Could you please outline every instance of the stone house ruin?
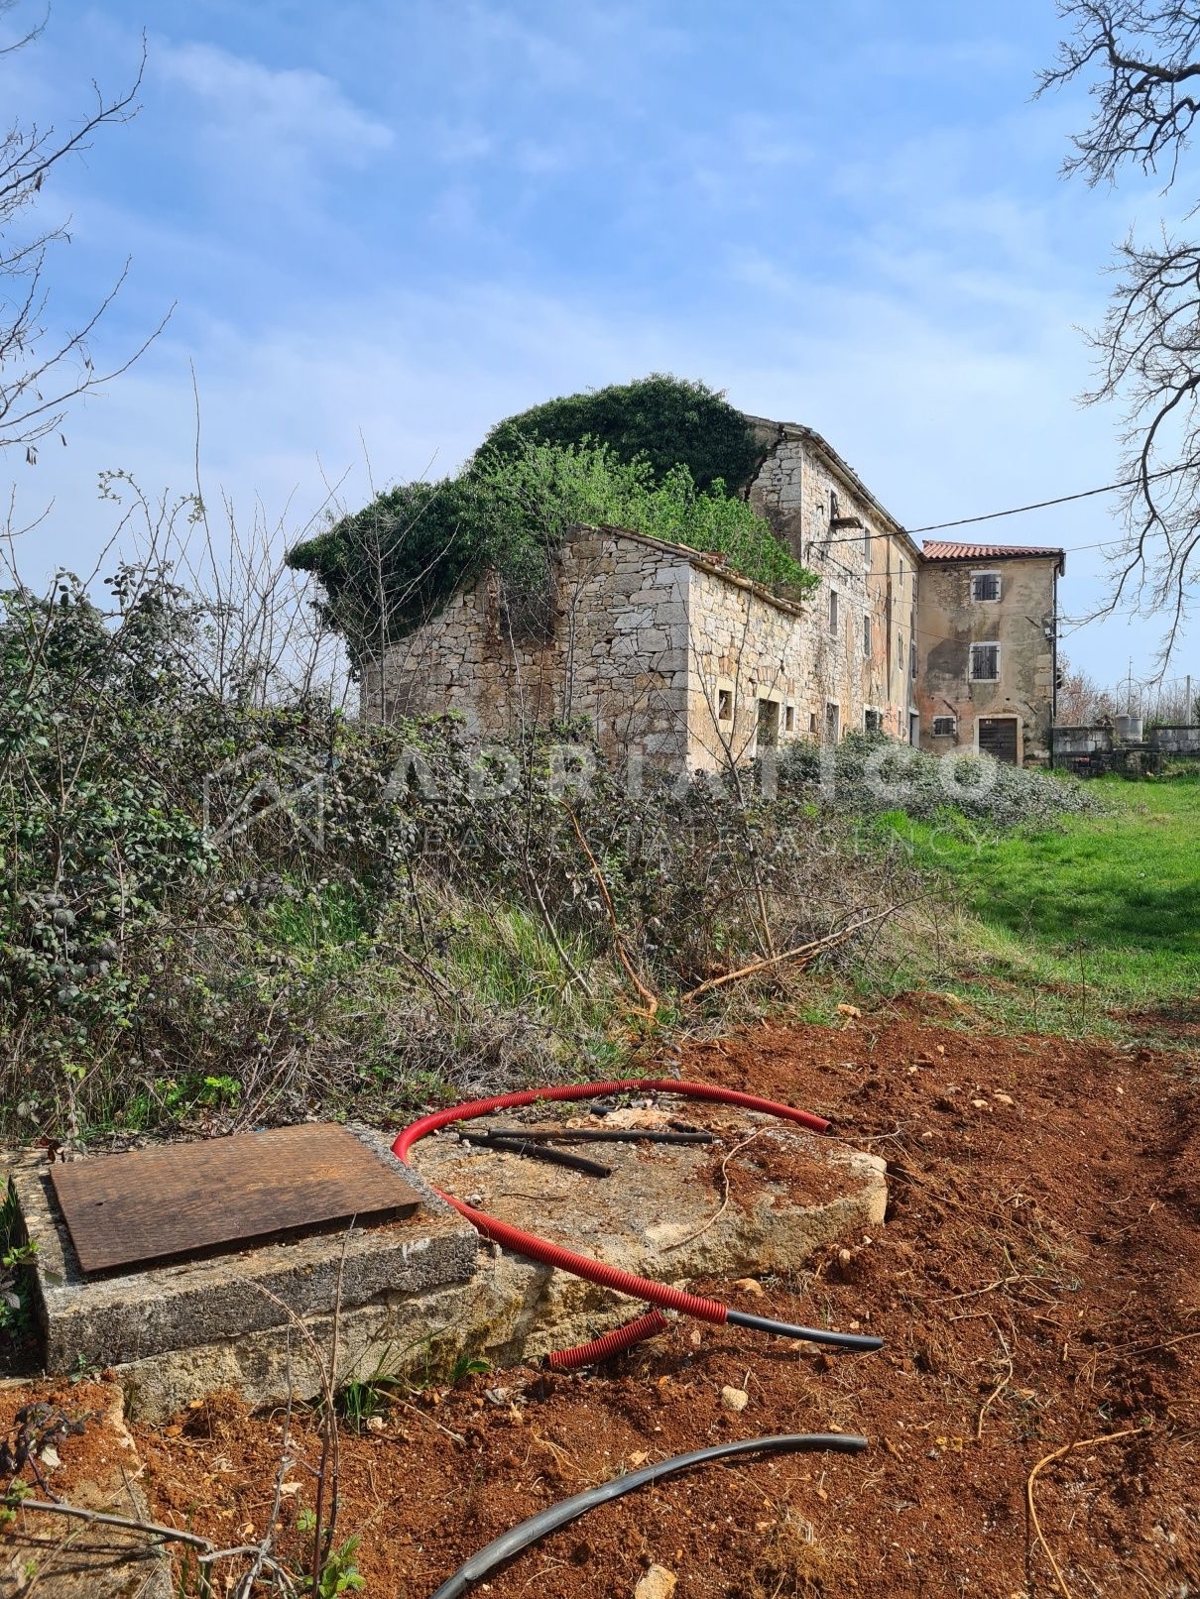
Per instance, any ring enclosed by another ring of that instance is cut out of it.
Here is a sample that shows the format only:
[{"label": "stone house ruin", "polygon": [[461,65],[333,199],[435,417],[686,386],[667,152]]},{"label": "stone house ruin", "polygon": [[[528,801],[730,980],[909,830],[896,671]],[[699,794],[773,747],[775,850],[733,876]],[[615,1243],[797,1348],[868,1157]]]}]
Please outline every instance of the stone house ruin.
[{"label": "stone house ruin", "polygon": [[555,721],[587,716],[604,751],[618,761],[632,755],[677,768],[712,770],[796,738],[836,741],[850,730],[879,731],[929,750],[982,748],[1007,761],[1045,760],[1054,708],[1056,581],[1065,560],[1061,551],[942,544],[918,546],[824,439],[808,427],[749,418],[763,455],[748,497],[779,538],[822,582],[805,603],[793,603],[725,569],[724,559],[619,528],[575,528],[560,549],[547,615],[534,627],[509,613],[498,575],[489,572],[457,593],[440,613],[364,666],[362,714],[376,718],[461,712],[473,737],[485,741]]}]

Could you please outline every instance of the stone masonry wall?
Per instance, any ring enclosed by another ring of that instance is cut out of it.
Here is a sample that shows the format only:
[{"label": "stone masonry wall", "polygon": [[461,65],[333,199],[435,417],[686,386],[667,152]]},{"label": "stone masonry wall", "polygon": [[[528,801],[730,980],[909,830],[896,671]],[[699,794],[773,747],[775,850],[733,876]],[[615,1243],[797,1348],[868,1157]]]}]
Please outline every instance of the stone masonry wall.
[{"label": "stone masonry wall", "polygon": [[[828,734],[834,706],[839,733],[864,729],[867,711],[877,714],[881,730],[903,740],[909,738],[909,715],[917,708],[912,692],[910,646],[916,631],[917,575],[914,551],[805,429],[760,422],[758,433],[767,454],[750,490],[750,500],[800,560],[819,575],[823,583],[808,602],[816,646],[813,655],[813,680],[806,690],[806,732]],[[835,516],[862,520],[866,530],[830,527]],[[836,595],[836,628],[833,624],[831,596]]]},{"label": "stone masonry wall", "polygon": [[806,734],[820,707],[812,692],[817,657],[831,648],[801,607],[775,600],[716,564],[662,543],[609,529],[579,529],[565,544],[557,570],[551,636],[539,642],[519,639],[507,623],[499,580],[491,573],[460,593],[439,616],[388,650],[382,667],[369,665],[362,686],[363,715],[390,720],[407,715],[461,713],[473,740],[486,741],[559,718],[588,717],[606,754],[619,761],[632,752],[673,768],[712,769],[754,755],[759,741],[759,700],[778,706],[764,715],[763,735],[778,742]]},{"label": "stone masonry wall", "polygon": [[556,573],[550,637],[522,639],[507,618],[500,579],[492,572],[458,594],[438,616],[387,650],[382,666],[372,662],[364,673],[361,698],[363,715],[391,721],[403,716],[462,713],[473,740],[498,738],[557,719],[589,716],[604,750],[614,757],[631,748],[661,759],[682,761],[686,747],[688,562],[676,550],[607,530],[581,530],[566,543]]},{"label": "stone masonry wall", "polygon": [[760,753],[760,701],[773,707],[764,719],[766,743],[783,744],[809,733],[816,638],[813,622],[799,607],[771,601],[749,585],[735,583],[702,567],[691,568],[689,598],[688,762],[691,769],[716,770]]}]

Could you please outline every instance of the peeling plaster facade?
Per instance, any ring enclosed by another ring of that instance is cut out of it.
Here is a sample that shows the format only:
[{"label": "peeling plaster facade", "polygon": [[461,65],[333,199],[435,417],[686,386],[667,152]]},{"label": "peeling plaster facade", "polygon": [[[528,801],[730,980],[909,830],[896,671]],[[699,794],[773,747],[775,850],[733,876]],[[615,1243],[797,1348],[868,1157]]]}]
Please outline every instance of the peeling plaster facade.
[{"label": "peeling plaster facade", "polygon": [[[643,758],[679,769],[712,770],[796,738],[835,740],[852,730],[876,730],[935,752],[1001,739],[1001,759],[1045,759],[1053,712],[1055,585],[1062,552],[1010,551],[994,560],[929,559],[831,447],[810,428],[750,418],[763,455],[748,498],[800,561],[818,574],[822,584],[802,606],[788,602],[723,569],[722,559],[615,528],[578,528],[566,539],[556,570],[548,624],[536,635],[513,624],[495,573],[456,594],[443,612],[367,665],[362,684],[362,713],[373,720],[459,711],[476,740],[498,739],[558,719],[589,717],[601,746],[612,759]],[[997,679],[982,682],[972,644],[997,642]],[[975,601],[973,576],[1002,569],[998,601]]]},{"label": "peeling plaster facade", "polygon": [[[953,748],[984,751],[1019,764],[1048,763],[1056,697],[1057,582],[1066,558],[1057,550],[1030,551],[994,546],[930,546],[922,565],[918,673],[922,747],[937,754]],[[945,547],[955,553],[930,556]]]}]

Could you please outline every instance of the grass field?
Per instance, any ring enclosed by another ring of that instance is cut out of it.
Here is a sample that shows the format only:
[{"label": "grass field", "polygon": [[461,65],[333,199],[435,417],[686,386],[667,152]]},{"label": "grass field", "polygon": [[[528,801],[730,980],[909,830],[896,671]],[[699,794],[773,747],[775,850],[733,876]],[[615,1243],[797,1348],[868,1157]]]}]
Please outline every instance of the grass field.
[{"label": "grass field", "polygon": [[1068,817],[1055,829],[998,834],[959,825],[933,826],[893,813],[885,823],[909,842],[919,862],[940,874],[962,913],[960,960],[968,976],[1005,980],[1037,990],[1029,1002],[1071,1013],[1072,1030],[1104,1029],[1113,1012],[1191,1013],[1200,1005],[1200,781],[1133,782],[1098,780],[1092,788],[1107,810],[1101,817]]}]

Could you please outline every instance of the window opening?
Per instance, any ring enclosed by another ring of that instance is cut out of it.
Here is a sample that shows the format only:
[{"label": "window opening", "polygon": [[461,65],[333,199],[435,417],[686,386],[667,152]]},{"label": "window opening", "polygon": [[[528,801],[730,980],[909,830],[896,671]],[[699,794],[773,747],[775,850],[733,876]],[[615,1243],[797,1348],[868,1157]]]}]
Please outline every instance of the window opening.
[{"label": "window opening", "polygon": [[999,643],[975,643],[970,645],[970,677],[972,681],[996,681],[999,677]]}]

